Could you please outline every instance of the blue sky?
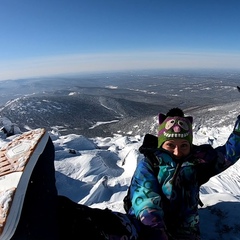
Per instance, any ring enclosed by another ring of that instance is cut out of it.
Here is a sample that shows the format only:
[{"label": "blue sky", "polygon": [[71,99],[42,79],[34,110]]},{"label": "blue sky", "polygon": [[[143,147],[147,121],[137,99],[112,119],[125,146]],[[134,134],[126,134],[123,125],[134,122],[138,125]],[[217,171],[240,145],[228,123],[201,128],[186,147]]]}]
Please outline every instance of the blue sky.
[{"label": "blue sky", "polygon": [[87,0],[83,1],[79,0],[0,0],[0,80],[7,79],[15,79],[24,77],[45,76],[56,74],[80,72],[104,71],[138,69],[165,68],[240,68],[240,0]]}]

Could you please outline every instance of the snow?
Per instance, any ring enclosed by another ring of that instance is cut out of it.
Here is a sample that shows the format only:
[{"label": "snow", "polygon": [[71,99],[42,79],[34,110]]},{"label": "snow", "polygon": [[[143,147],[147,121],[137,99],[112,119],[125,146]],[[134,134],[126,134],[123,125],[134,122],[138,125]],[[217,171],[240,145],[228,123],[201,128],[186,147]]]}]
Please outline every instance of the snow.
[{"label": "snow", "polygon": [[[122,201],[125,195],[134,171],[138,162],[142,157],[138,150],[142,143],[143,138],[140,136],[127,136],[116,134],[111,137],[105,137],[87,138],[81,135],[72,134],[66,135],[60,135],[57,129],[53,129],[49,134],[53,141],[55,148],[55,157],[56,183],[59,194],[64,195],[79,203],[88,205],[94,208],[108,208],[117,211],[124,212]],[[240,161],[221,174],[210,179],[210,181],[201,187],[201,199],[204,205],[203,207],[199,207],[201,232],[203,240],[224,239],[235,240],[240,239],[240,220],[239,216],[240,202],[240,177],[239,173],[240,165]],[[202,126],[194,134],[194,144],[198,145],[210,142],[215,147],[224,144],[232,130],[233,126],[218,128],[209,128]],[[1,135],[0,142],[0,146],[11,140],[15,135],[7,138]],[[9,123],[5,118],[4,123]],[[15,128],[15,133],[20,129]]]}]

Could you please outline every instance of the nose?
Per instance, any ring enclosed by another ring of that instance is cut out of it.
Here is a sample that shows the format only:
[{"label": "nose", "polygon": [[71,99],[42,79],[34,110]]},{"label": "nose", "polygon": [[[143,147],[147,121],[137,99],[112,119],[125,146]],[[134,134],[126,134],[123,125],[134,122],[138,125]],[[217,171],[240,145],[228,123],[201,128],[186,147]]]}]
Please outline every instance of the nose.
[{"label": "nose", "polygon": [[173,152],[172,152],[174,156],[178,157],[176,158],[180,158],[184,155],[183,154],[179,147],[177,145],[173,150]]}]

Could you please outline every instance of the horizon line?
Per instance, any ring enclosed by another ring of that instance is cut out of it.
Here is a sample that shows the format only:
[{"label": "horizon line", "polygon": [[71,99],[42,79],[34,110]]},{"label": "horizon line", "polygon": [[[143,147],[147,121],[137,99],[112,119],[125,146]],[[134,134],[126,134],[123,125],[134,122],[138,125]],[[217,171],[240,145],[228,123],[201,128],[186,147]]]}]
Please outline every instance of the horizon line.
[{"label": "horizon line", "polygon": [[166,69],[228,69],[240,70],[240,53],[208,52],[195,52],[179,51],[175,52],[167,51],[149,51],[147,52],[126,52],[75,54],[70,54],[29,58],[19,60],[15,59],[15,60],[0,61],[0,80],[15,80],[23,78],[31,78],[47,76],[73,74],[82,74],[102,72],[129,71],[159,69],[159,70]]}]

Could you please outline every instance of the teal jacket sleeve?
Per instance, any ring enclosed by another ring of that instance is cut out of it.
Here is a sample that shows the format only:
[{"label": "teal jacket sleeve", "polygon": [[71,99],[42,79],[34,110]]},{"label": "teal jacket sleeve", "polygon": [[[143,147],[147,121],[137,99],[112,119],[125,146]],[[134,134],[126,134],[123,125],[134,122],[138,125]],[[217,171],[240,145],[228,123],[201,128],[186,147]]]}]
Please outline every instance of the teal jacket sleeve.
[{"label": "teal jacket sleeve", "polygon": [[138,165],[133,176],[131,186],[131,192],[130,197],[132,200],[132,208],[136,217],[143,223],[152,227],[165,228],[164,223],[162,219],[163,217],[163,212],[160,206],[161,197],[159,194],[159,183],[157,178],[154,174],[149,165],[148,162],[143,159]]}]

